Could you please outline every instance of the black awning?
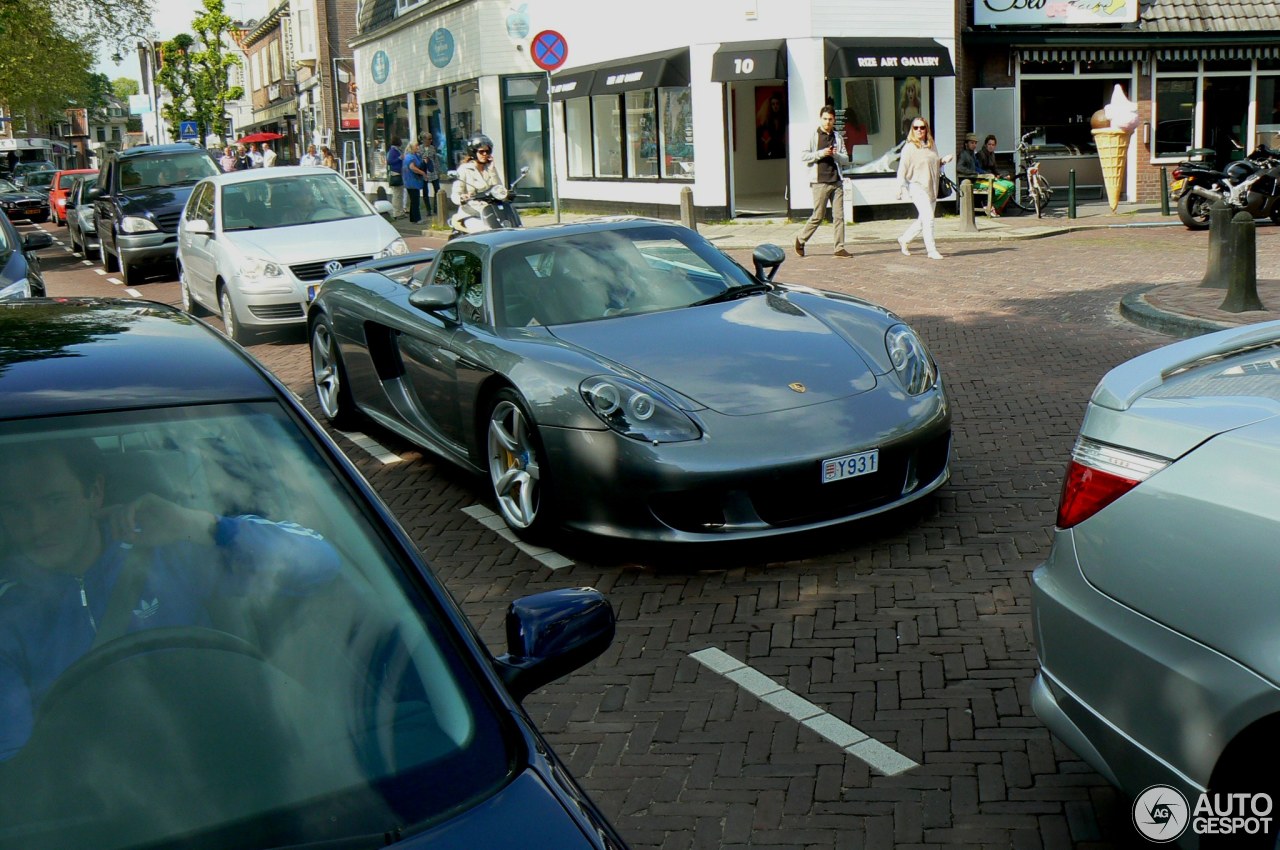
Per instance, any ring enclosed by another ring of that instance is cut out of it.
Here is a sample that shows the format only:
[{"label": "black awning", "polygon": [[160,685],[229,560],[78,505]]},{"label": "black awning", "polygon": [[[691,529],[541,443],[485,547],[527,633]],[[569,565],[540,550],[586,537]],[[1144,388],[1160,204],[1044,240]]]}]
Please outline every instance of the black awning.
[{"label": "black awning", "polygon": [[785,40],[780,40],[722,43],[713,57],[711,79],[715,82],[731,82],[739,80],[767,80],[787,78],[787,57]]},{"label": "black awning", "polygon": [[590,90],[592,95],[615,93],[661,87],[686,87],[690,85],[689,50],[685,48],[609,62],[595,67],[595,78]]},{"label": "black awning", "polygon": [[[552,95],[556,101],[570,98],[587,96],[590,92],[595,76],[595,71],[589,68],[579,68],[551,75],[551,83]],[[547,78],[544,74],[540,79],[535,97],[536,102],[544,103],[548,101],[547,90]]]},{"label": "black awning", "polygon": [[827,38],[825,42],[826,78],[831,79],[865,76],[899,77],[914,76],[955,76],[948,49],[931,39]]}]

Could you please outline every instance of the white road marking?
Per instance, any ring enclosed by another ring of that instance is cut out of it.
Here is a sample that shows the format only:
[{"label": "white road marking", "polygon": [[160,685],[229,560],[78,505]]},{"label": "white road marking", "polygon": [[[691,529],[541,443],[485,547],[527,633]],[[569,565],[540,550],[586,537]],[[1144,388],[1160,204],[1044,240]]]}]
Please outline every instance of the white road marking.
[{"label": "white road marking", "polygon": [[86,259],[81,261],[83,265],[88,266],[92,266],[95,264],[91,261]]},{"label": "white road marking", "polygon": [[94,269],[95,273],[99,274],[100,275],[106,275],[107,273],[102,269]]},{"label": "white road marking", "polygon": [[895,776],[920,765],[833,715],[813,703],[778,684],[768,677],[717,648],[710,647],[690,654],[698,662],[735,683],[765,703],[782,712],[884,775]]},{"label": "white road marking", "polygon": [[136,289],[132,288],[126,288],[126,292],[131,296],[135,298],[142,298],[142,293]]},{"label": "white road marking", "polygon": [[341,435],[372,456],[385,464],[399,463],[404,459],[391,452],[361,432],[347,432],[337,431]]},{"label": "white road marking", "polygon": [[116,285],[123,285],[123,283],[120,279],[112,277],[108,277],[108,282]]},{"label": "white road marking", "polygon": [[484,505],[472,505],[462,509],[463,513],[478,521],[487,528],[493,531],[544,566],[553,571],[572,566],[575,563],[549,548],[533,546],[519,539],[506,524],[501,517]]}]

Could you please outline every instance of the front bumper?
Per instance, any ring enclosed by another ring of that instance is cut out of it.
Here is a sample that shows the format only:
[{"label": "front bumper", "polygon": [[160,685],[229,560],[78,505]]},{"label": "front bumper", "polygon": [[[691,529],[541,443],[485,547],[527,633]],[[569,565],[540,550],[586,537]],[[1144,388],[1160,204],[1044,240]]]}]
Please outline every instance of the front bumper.
[{"label": "front bumper", "polygon": [[121,261],[130,265],[157,262],[176,258],[178,242],[177,234],[160,231],[130,234],[117,234],[116,250]]},{"label": "front bumper", "polygon": [[244,327],[263,327],[297,325],[305,324],[309,303],[307,299],[307,285],[291,276],[281,287],[290,286],[290,292],[260,293],[246,290],[240,285],[232,284],[233,302],[238,320]]},{"label": "front bumper", "polygon": [[1058,531],[1048,560],[1033,572],[1032,613],[1040,670],[1032,692],[1033,709],[1051,731],[1108,780],[1132,797],[1154,784],[1172,785],[1192,799],[1207,787],[1214,767],[1230,741],[1254,720],[1275,710],[1279,694],[1274,686],[1240,664],[1106,596],[1086,580],[1080,568],[1072,531]]},{"label": "front bumper", "polygon": [[47,218],[49,214],[49,208],[47,203],[35,203],[31,204],[21,204],[12,206],[4,205],[4,213],[12,220],[36,219]]},{"label": "front bumper", "polygon": [[[913,400],[888,387],[893,378],[882,377],[876,389],[847,399],[759,416],[726,416],[705,411],[699,414],[705,433],[701,440],[657,445],[625,438],[611,431],[545,428],[541,432],[564,525],[593,535],[662,542],[702,542],[753,539],[831,527],[902,507],[940,488],[949,479],[950,411],[941,386]],[[823,460],[875,448],[880,450],[880,469],[873,474],[823,485],[821,473]]]}]

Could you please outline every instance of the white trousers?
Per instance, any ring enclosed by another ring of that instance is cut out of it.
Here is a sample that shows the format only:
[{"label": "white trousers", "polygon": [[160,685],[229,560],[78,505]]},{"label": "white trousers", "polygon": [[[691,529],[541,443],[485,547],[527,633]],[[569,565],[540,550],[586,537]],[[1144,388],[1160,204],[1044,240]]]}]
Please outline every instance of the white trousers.
[{"label": "white trousers", "polygon": [[402,185],[389,187],[391,196],[391,200],[393,207],[393,216],[398,217],[407,211],[407,189]]},{"label": "white trousers", "polygon": [[925,188],[915,183],[909,183],[909,190],[910,199],[917,209],[918,218],[910,224],[899,240],[903,245],[907,245],[918,235],[922,234],[926,249],[929,254],[937,254],[937,250],[934,235],[935,201],[930,198]]}]

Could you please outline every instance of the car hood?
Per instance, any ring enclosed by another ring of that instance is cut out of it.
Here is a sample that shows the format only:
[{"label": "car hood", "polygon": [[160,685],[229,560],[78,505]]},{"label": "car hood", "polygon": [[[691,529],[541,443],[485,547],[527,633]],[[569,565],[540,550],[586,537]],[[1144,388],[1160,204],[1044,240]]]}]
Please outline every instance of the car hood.
[{"label": "car hood", "polygon": [[26,202],[30,201],[41,202],[45,201],[45,195],[34,191],[20,190],[14,191],[0,192],[0,201],[15,202]]},{"label": "car hood", "polygon": [[498,850],[509,848],[524,850],[571,850],[575,848],[605,847],[602,842],[588,838],[536,773],[526,770],[499,792],[473,808],[434,828],[392,846],[398,850],[427,850],[431,848],[448,848],[471,847]]},{"label": "car hood", "polygon": [[773,293],[724,303],[548,328],[555,337],[640,373],[709,408],[728,415],[750,415],[803,407],[867,392],[876,386],[876,374],[847,339],[791,301]]},{"label": "car hood", "polygon": [[244,254],[288,264],[317,261],[331,258],[355,256],[371,256],[385,248],[398,237],[398,232],[379,215],[285,227],[238,231],[223,234],[228,241]]},{"label": "car hood", "polygon": [[154,188],[122,193],[119,202],[122,213],[126,215],[141,215],[147,213],[156,216],[180,212],[185,205],[195,184],[191,185]]}]

